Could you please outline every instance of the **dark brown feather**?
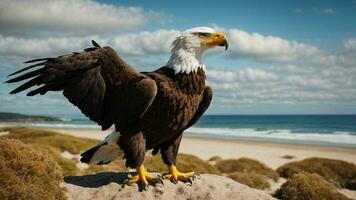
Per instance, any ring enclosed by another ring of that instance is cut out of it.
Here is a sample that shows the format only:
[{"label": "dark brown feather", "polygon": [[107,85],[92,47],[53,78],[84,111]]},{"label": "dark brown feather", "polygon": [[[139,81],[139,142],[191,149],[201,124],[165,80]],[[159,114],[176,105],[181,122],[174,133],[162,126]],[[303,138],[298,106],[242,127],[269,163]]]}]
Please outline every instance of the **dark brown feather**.
[{"label": "dark brown feather", "polygon": [[[120,132],[119,145],[124,152],[124,156],[127,160],[126,165],[133,168],[137,167],[143,162],[146,150],[153,149],[155,154],[160,150],[165,164],[175,164],[180,141],[184,130],[196,123],[209,106],[212,96],[211,88],[205,86],[205,73],[202,69],[188,74],[176,74],[172,68],[164,67],[149,73],[141,73],[137,71],[116,54],[114,50],[109,47],[102,48],[93,40],[94,47],[86,49],[82,52],[65,55],[54,58],[36,59],[27,62],[29,63],[45,61],[34,65],[45,65],[43,67],[11,79],[7,82],[16,82],[31,79],[10,93],[17,93],[36,86],[28,95],[44,94],[49,91],[63,91],[63,95],[83,113],[92,120],[98,123],[104,130],[115,124],[115,129]],[[31,69],[33,65],[13,73],[15,74]],[[95,148],[88,151],[87,155],[91,156],[96,150]]]},{"label": "dark brown feather", "polygon": [[17,71],[13,73],[8,75],[8,76],[12,76],[19,73],[35,67],[40,66],[45,64],[45,62],[41,62],[43,63],[39,63],[32,65],[29,66]]},{"label": "dark brown feather", "polygon": [[118,56],[114,50],[109,47],[100,48],[98,44],[93,41],[94,46],[81,53],[70,54],[52,58],[35,59],[26,62],[31,63],[41,61],[45,62],[29,66],[14,73],[15,74],[43,64],[45,66],[38,69],[16,77],[7,81],[9,83],[17,82],[33,78],[11,92],[12,95],[37,85],[41,87],[36,88],[28,93],[29,96],[40,94],[44,94],[48,91],[55,91],[62,90],[64,95],[68,100],[79,108],[87,117],[101,125],[104,130],[108,128],[115,123],[119,124],[124,127],[133,122],[137,121],[149,107],[155,97],[157,89],[155,83],[146,76],[140,73],[134,69]]}]

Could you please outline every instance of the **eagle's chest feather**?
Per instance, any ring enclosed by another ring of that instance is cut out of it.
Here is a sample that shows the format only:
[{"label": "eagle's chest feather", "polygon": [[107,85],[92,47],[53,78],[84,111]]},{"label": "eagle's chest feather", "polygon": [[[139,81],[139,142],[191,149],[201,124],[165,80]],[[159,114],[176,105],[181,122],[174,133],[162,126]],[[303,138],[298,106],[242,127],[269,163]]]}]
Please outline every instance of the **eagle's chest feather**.
[{"label": "eagle's chest feather", "polygon": [[175,134],[180,131],[184,130],[189,122],[193,117],[198,108],[202,98],[205,87],[205,74],[203,70],[199,69],[198,71],[187,74],[174,74],[173,70],[164,67],[154,73],[148,75],[152,77],[156,82],[158,90],[154,101],[146,113],[142,120],[143,129],[147,134],[160,135],[163,131],[166,134]]}]

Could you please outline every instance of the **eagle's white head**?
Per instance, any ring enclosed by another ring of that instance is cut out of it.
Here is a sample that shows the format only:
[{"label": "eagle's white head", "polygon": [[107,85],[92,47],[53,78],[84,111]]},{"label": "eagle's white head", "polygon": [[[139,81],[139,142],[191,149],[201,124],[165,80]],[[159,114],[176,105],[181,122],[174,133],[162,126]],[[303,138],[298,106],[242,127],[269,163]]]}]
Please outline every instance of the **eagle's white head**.
[{"label": "eagle's white head", "polygon": [[188,74],[192,72],[196,72],[200,68],[205,70],[205,67],[201,59],[203,52],[208,49],[213,47],[220,46],[225,46],[225,51],[228,47],[227,38],[224,33],[218,32],[211,28],[207,27],[194,27],[196,28],[189,29],[183,32],[172,42],[171,49],[171,56],[166,66],[173,68],[175,70],[175,74],[182,73]]}]

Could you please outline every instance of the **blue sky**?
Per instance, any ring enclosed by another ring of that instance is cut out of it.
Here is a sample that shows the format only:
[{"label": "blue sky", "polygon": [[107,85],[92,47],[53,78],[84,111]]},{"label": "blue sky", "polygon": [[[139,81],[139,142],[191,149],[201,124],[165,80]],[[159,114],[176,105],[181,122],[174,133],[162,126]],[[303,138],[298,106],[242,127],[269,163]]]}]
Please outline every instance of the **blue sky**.
[{"label": "blue sky", "polygon": [[[1,82],[5,81],[7,74],[21,67],[21,62],[27,59],[48,56],[54,56],[80,50],[90,45],[90,39],[95,39],[100,43],[114,47],[123,57],[140,70],[146,71],[155,69],[165,64],[169,56],[169,43],[183,30],[197,26],[210,26],[227,34],[230,42],[230,50],[226,53],[221,49],[212,50],[205,55],[204,62],[207,67],[208,84],[212,86],[215,94],[213,102],[209,110],[209,114],[356,114],[356,0],[328,1],[219,1],[214,2],[200,1],[146,1],[142,0],[110,1],[68,1],[4,1],[0,2],[0,56]],[[43,114],[67,116],[80,115],[78,110],[72,106],[58,93],[50,93],[45,96],[32,98],[21,95],[11,96],[7,93],[16,86],[0,84],[0,111],[8,111],[32,114]]]}]

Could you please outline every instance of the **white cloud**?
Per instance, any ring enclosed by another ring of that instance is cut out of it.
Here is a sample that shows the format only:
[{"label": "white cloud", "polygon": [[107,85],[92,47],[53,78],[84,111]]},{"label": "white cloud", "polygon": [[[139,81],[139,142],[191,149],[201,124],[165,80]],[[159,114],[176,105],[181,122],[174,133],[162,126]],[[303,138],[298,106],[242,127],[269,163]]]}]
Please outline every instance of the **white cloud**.
[{"label": "white cloud", "polygon": [[245,81],[262,81],[260,82],[269,81],[274,81],[278,79],[278,78],[279,77],[272,73],[264,71],[264,70],[252,68],[246,68],[242,70],[238,73],[240,80]]},{"label": "white cloud", "polygon": [[328,14],[335,14],[336,12],[334,9],[330,8],[326,8],[322,10],[323,13]]},{"label": "white cloud", "polygon": [[90,44],[91,38],[67,37],[60,37],[38,38],[21,38],[9,36],[7,37],[0,35],[0,56],[7,57],[17,57],[21,58],[34,57],[44,57],[52,55],[52,56],[58,54],[69,53],[72,51],[76,51],[80,50],[85,46],[89,46]]},{"label": "white cloud", "polygon": [[180,32],[176,30],[166,30],[159,30],[152,32],[142,32],[135,34],[128,34],[115,37],[108,42],[113,45],[113,47],[119,50],[124,53],[134,55],[156,54],[168,53],[171,43],[174,39],[174,38],[178,36]]},{"label": "white cloud", "polygon": [[275,73],[288,74],[309,74],[313,72],[313,69],[310,67],[303,67],[292,65],[286,65],[282,66],[273,66],[268,68],[268,70]]},{"label": "white cloud", "polygon": [[219,83],[227,83],[240,82],[238,81],[245,82],[251,82],[258,81],[256,82],[274,81],[278,80],[278,76],[272,73],[259,69],[251,68],[249,67],[244,69],[237,72],[228,71],[214,70],[207,70],[207,75],[209,76],[209,80]]},{"label": "white cloud", "polygon": [[7,57],[18,57],[22,58],[54,56],[62,54],[70,53],[73,51],[81,51],[85,48],[90,47],[92,39],[96,40],[99,44],[103,46],[107,45],[112,47],[122,54],[131,55],[159,54],[168,53],[170,48],[171,41],[179,34],[179,31],[173,30],[166,30],[163,29],[151,32],[143,32],[128,34],[122,34],[115,36],[108,36],[104,38],[96,36],[80,37],[52,37],[30,38],[7,36],[0,35],[0,56]]},{"label": "white cloud", "polygon": [[356,40],[355,38],[351,38],[351,39],[346,40],[343,45],[345,50],[348,51],[355,52],[356,50]]},{"label": "white cloud", "polygon": [[293,12],[299,14],[303,14],[304,12],[302,9],[298,8],[297,8],[293,10]]},{"label": "white cloud", "polygon": [[[318,106],[323,105],[336,104],[356,104],[356,81],[354,77],[356,77],[356,68],[349,69],[347,68],[341,68],[337,70],[331,69],[311,70],[310,67],[296,66],[286,66],[287,71],[281,70],[283,66],[271,67],[263,70],[254,68],[248,68],[235,71],[217,70],[208,70],[208,81],[214,91],[216,103],[215,106],[221,106],[235,108],[258,105],[277,105],[282,108],[285,105],[295,105],[306,104]],[[250,77],[250,80],[240,77],[247,74],[250,70],[251,74],[245,77]]]},{"label": "white cloud", "polygon": [[251,33],[237,29],[224,29],[228,36],[230,49],[230,53],[229,56],[233,58],[250,58],[260,62],[272,62],[281,63],[300,64],[327,67],[356,67],[356,38],[351,38],[343,42],[343,49],[338,53],[328,53],[315,46],[307,44],[289,40],[274,36],[268,36],[257,33]]},{"label": "white cloud", "polygon": [[308,60],[312,63],[318,65],[330,67],[350,67],[348,68],[356,67],[356,40],[355,38],[351,38],[343,42],[343,49],[340,53],[334,54],[321,54],[312,56],[307,59]]},{"label": "white cloud", "polygon": [[60,33],[89,35],[94,33],[106,34],[129,31],[135,29],[144,25],[151,21],[162,22],[167,18],[161,13],[150,11],[146,11],[139,7],[121,7],[97,2],[90,0],[53,0],[49,1],[43,0],[35,0],[31,1],[23,0],[4,0],[0,2],[0,33],[4,35],[27,35],[35,33],[37,34],[46,34],[50,33],[51,35]]},{"label": "white cloud", "polygon": [[303,58],[320,53],[320,50],[316,47],[302,43],[294,41],[290,41],[279,37],[271,36],[265,36],[258,33],[250,33],[237,29],[229,29],[227,33],[229,38],[231,57],[248,57],[263,61],[291,62]]}]

